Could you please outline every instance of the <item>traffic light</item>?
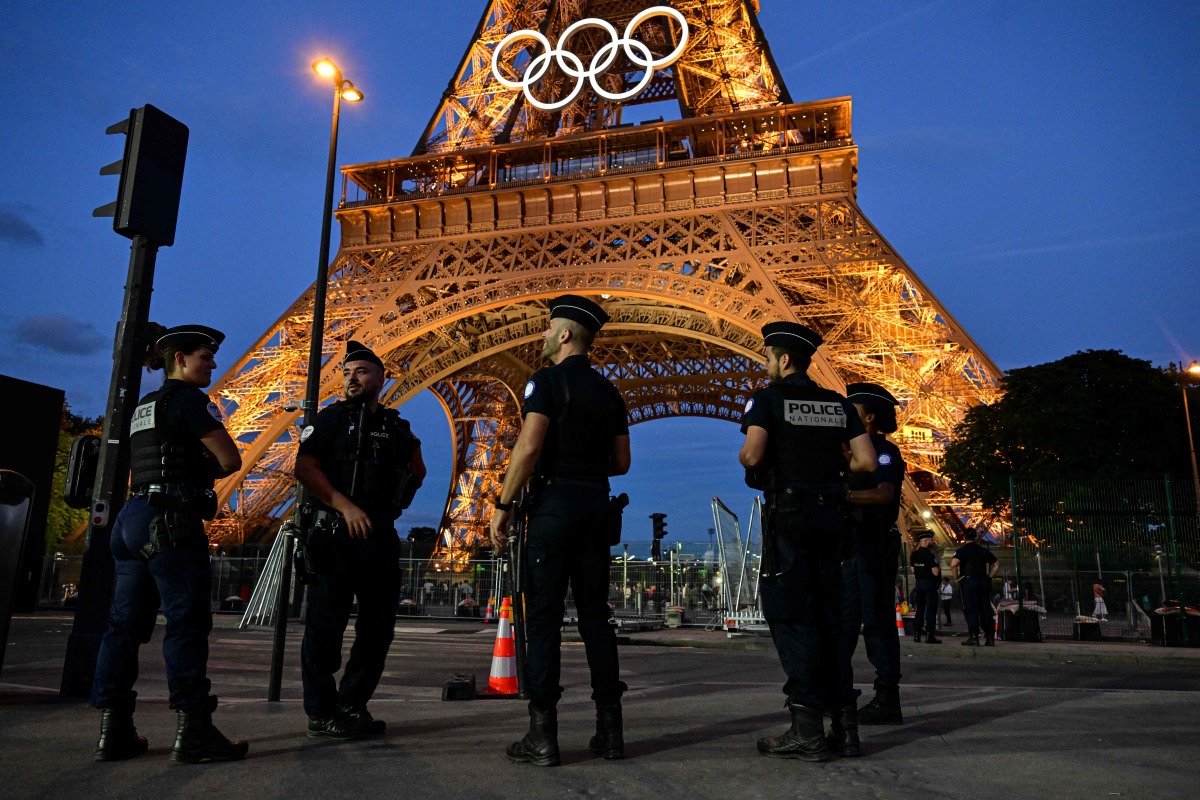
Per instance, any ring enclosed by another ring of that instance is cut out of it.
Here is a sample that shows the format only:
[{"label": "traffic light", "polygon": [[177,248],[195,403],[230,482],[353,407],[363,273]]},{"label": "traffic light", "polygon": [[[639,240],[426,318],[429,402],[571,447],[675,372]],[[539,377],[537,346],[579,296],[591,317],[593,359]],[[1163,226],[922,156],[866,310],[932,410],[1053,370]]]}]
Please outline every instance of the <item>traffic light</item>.
[{"label": "traffic light", "polygon": [[651,547],[651,554],[652,560],[657,561],[661,560],[661,539],[667,535],[666,524],[665,519],[667,515],[665,513],[658,512],[649,515],[653,523],[653,539]]},{"label": "traffic light", "polygon": [[101,168],[100,175],[120,175],[116,201],[93,210],[93,217],[112,216],[114,231],[129,238],[141,235],[161,246],[171,246],[174,240],[189,133],[188,127],[148,103],[140,108],[132,109],[129,118],[107,127],[106,134],[126,134],[123,159]]}]

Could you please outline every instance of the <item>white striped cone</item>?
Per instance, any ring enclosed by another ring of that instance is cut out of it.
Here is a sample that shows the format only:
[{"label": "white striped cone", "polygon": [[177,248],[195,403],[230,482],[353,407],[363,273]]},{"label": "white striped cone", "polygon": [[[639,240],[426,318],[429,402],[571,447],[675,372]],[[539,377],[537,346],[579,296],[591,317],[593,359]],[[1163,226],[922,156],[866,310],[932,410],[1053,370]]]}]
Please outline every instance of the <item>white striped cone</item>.
[{"label": "white striped cone", "polygon": [[481,693],[494,696],[514,696],[518,694],[518,685],[516,672],[515,641],[510,619],[511,610],[508,597],[502,603],[487,689]]},{"label": "white striped cone", "polygon": [[895,608],[896,614],[896,624],[898,637],[905,637],[905,630],[903,618],[899,605],[897,604]]}]

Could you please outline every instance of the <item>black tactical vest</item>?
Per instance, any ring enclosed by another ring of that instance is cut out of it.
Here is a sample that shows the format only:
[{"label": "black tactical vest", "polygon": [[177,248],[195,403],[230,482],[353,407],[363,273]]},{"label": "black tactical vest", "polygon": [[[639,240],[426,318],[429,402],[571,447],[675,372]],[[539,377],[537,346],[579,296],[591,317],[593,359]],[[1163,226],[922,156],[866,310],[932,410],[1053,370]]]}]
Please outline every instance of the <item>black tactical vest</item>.
[{"label": "black tactical vest", "polygon": [[140,401],[134,412],[130,430],[131,454],[131,484],[135,491],[149,484],[170,484],[183,485],[202,490],[212,489],[214,483],[205,453],[206,449],[202,442],[189,431],[168,424],[166,410],[169,400],[179,392],[195,389],[185,384],[177,384],[148,393]]},{"label": "black tactical vest", "polygon": [[771,401],[782,406],[782,416],[777,405],[774,416],[778,427],[770,431],[769,442],[772,446],[771,473],[768,491],[789,486],[810,487],[838,483],[849,468],[842,449],[849,423],[844,398],[836,392],[823,388],[807,378],[793,378],[776,383]]},{"label": "black tactical vest", "polygon": [[[342,402],[335,405],[339,414],[333,446],[334,474],[329,476],[335,487],[369,512],[391,513],[410,468],[412,457],[419,445],[409,426],[395,409],[380,406],[374,416],[369,410],[365,415],[366,429],[360,439],[358,426],[360,405]],[[352,492],[356,462],[358,466],[357,485]]]},{"label": "black tactical vest", "polygon": [[612,422],[620,413],[605,378],[589,366],[585,367],[561,364],[543,369],[553,393],[556,412],[551,421],[535,473],[542,478],[564,478],[601,481],[607,480],[614,439],[617,432]]}]

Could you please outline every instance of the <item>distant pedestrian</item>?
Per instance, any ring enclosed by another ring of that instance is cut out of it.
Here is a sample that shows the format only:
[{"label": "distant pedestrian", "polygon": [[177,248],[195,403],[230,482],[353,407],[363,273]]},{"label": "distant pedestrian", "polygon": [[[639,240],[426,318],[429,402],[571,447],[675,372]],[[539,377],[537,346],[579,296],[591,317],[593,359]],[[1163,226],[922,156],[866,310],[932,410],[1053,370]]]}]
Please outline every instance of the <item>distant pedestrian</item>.
[{"label": "distant pedestrian", "polygon": [[1108,612],[1104,597],[1106,590],[1099,581],[1093,585],[1094,605],[1093,616],[1098,620],[1104,621],[1107,618]]},{"label": "distant pedestrian", "polygon": [[976,528],[967,528],[965,535],[967,543],[956,552],[951,561],[951,568],[956,582],[961,583],[964,609],[968,630],[968,637],[962,644],[966,646],[980,646],[979,635],[983,630],[986,646],[994,646],[994,621],[991,602],[991,579],[999,571],[999,562],[991,551],[976,543],[977,533]]},{"label": "distant pedestrian", "polygon": [[953,586],[948,577],[943,577],[940,589],[940,600],[941,606],[945,619],[945,624],[948,626],[952,624],[951,613],[951,607],[954,590]]}]

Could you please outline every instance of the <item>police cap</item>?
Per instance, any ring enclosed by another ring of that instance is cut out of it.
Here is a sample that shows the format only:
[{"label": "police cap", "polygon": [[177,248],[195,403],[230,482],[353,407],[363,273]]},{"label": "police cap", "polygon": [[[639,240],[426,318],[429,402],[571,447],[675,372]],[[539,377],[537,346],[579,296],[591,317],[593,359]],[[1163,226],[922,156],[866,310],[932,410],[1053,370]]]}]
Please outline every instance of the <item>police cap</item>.
[{"label": "police cap", "polygon": [[353,361],[366,361],[374,364],[382,370],[384,369],[384,365],[381,359],[370,349],[358,342],[352,340],[347,342],[346,354],[342,361],[343,365]]},{"label": "police cap", "polygon": [[224,333],[213,328],[195,324],[175,326],[168,329],[160,335],[156,342],[157,348],[161,351],[167,348],[172,348],[182,351],[187,352],[201,346],[209,348],[213,353],[217,352],[225,337]]},{"label": "police cap", "polygon": [[580,324],[589,331],[593,333],[597,332],[610,318],[598,304],[582,296],[567,294],[549,300],[550,318],[563,318],[571,320]]},{"label": "police cap", "polygon": [[928,530],[922,530],[917,535],[917,540],[922,541],[928,539],[933,539],[934,534]]},{"label": "police cap", "polygon": [[895,406],[899,405],[899,401],[885,388],[873,383],[860,382],[847,385],[847,398],[850,402],[867,405],[881,402]]},{"label": "police cap", "polygon": [[803,355],[812,356],[824,341],[818,333],[807,327],[798,323],[783,321],[778,321],[764,325],[761,330],[765,345],[771,347],[779,347]]}]

